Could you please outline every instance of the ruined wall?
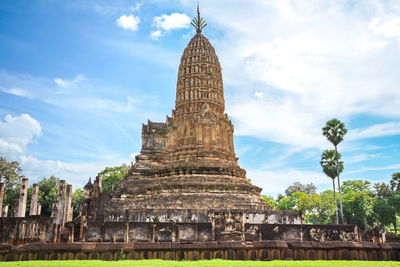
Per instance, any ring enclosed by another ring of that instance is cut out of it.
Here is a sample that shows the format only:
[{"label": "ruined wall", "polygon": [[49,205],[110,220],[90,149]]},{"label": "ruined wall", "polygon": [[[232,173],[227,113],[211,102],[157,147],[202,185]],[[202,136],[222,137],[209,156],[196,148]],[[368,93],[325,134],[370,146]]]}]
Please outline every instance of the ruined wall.
[{"label": "ruined wall", "polygon": [[[41,206],[39,203],[39,184],[33,184],[33,186],[29,216],[26,217],[27,194],[28,188],[28,179],[23,179],[20,187],[20,191],[18,203],[16,207],[14,217],[6,218],[8,206],[3,206],[0,212],[3,216],[0,220],[0,242],[10,244],[17,245],[23,243],[48,242],[60,242],[64,239],[69,239],[63,235],[69,235],[68,229],[64,230],[64,222],[72,219],[72,186],[67,184],[67,190],[65,190],[66,183],[62,179],[60,183],[57,201],[53,205],[51,217],[45,216],[40,216],[41,210]],[[0,204],[4,195],[4,184],[0,184]]]},{"label": "ruined wall", "polygon": [[5,218],[0,218],[0,243],[5,244],[3,243],[11,244],[15,245],[23,243],[48,242],[51,242],[56,234],[56,225],[53,224],[53,219],[49,217],[45,216],[39,216],[30,216],[19,218],[15,217]]},{"label": "ruined wall", "polygon": [[400,260],[400,243],[377,243],[361,242],[355,243],[334,241],[327,243],[300,241],[255,241],[253,242],[191,242],[173,243],[169,242],[159,243],[131,243],[127,244],[105,243],[56,244],[28,244],[18,247],[0,246],[0,261],[35,260],[119,260],[126,259],[130,260],[151,259],[178,260],[223,259],[234,260],[355,260],[365,260],[382,261],[389,260],[396,261]]},{"label": "ruined wall", "polygon": [[335,241],[354,242],[361,241],[358,228],[353,225],[333,225],[269,224],[236,223],[232,220],[227,222],[217,221],[199,223],[169,222],[85,222],[82,234],[74,229],[82,229],[78,224],[68,223],[67,226],[74,234],[73,241],[94,242],[123,242],[127,243],[138,242],[178,242],[217,241],[256,241],[269,240],[302,241],[316,241],[320,242]]}]

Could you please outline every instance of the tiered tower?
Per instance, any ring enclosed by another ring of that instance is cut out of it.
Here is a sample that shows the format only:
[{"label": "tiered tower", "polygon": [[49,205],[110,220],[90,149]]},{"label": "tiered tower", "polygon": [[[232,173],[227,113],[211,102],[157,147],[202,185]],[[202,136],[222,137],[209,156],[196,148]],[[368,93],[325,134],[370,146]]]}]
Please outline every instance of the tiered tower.
[{"label": "tiered tower", "polygon": [[142,150],[128,174],[113,191],[109,209],[113,212],[120,210],[122,206],[129,211],[146,209],[159,210],[235,210],[241,210],[264,211],[270,208],[264,204],[260,196],[261,189],[249,183],[246,177],[246,172],[239,167],[234,150],[233,134],[234,128],[226,113],[224,113],[225,108],[223,82],[220,63],[214,49],[208,39],[202,34],[202,30],[206,25],[198,10],[198,16],[193,20],[192,24],[198,32],[190,41],[183,53],[178,71],[175,108],[172,112],[172,117],[167,116],[166,123],[157,123],[150,121],[142,127]]}]

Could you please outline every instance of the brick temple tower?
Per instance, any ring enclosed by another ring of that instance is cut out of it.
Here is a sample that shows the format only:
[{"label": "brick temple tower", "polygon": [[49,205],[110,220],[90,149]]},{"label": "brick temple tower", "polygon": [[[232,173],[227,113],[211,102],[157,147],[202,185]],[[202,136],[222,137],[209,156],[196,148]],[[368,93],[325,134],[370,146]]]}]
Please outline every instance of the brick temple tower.
[{"label": "brick temple tower", "polygon": [[167,117],[165,123],[153,122],[149,120],[147,124],[143,124],[141,153],[136,156],[136,161],[127,175],[112,192],[106,213],[112,217],[124,212],[133,213],[139,210],[238,210],[265,211],[270,209],[262,200],[260,196],[260,188],[249,183],[246,177],[246,171],[240,168],[238,164],[238,159],[235,155],[233,137],[234,128],[225,111],[223,82],[220,63],[214,49],[208,39],[202,34],[202,30],[206,25],[199,13],[192,23],[198,32],[190,41],[183,53],[178,72],[176,94],[176,104],[171,117]]}]

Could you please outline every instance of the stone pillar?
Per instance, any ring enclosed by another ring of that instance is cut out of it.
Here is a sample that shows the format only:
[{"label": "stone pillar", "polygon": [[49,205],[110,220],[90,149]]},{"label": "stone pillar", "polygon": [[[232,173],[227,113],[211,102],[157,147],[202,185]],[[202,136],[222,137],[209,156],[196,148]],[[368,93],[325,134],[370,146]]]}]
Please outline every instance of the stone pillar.
[{"label": "stone pillar", "polygon": [[5,184],[4,183],[0,183],[0,217],[2,217],[2,212],[1,212],[3,207],[3,203],[4,195]]},{"label": "stone pillar", "polygon": [[41,210],[42,206],[39,204],[38,203],[37,210],[37,215],[41,215]]},{"label": "stone pillar", "polygon": [[28,179],[27,178],[23,178],[22,181],[21,185],[19,198],[18,207],[17,213],[15,217],[25,217],[26,208],[27,198],[28,183]]},{"label": "stone pillar", "polygon": [[59,225],[61,225],[64,223],[65,205],[65,180],[60,180],[58,196],[58,199],[57,203],[54,204],[56,208],[54,212],[55,213],[54,222],[55,223]]},{"label": "stone pillar", "polygon": [[2,215],[1,217],[8,217],[8,211],[9,205],[4,205],[2,208],[1,214],[2,212],[1,216]]},{"label": "stone pillar", "polygon": [[65,208],[65,211],[64,222],[72,221],[73,217],[72,208],[72,185],[68,184],[66,190]]},{"label": "stone pillar", "polygon": [[70,243],[73,243],[74,241],[74,236],[75,228],[74,230],[74,225],[73,223],[70,229],[71,233],[70,231],[70,238],[69,239]]},{"label": "stone pillar", "polygon": [[29,216],[38,215],[38,209],[39,191],[39,185],[37,184],[33,184],[33,187],[31,200],[30,211]]}]

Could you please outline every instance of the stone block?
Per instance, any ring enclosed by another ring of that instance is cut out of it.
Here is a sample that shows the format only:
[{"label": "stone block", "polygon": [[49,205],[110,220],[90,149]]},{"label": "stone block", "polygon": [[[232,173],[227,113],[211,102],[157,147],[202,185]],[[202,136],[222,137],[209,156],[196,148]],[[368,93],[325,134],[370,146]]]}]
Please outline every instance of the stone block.
[{"label": "stone block", "polygon": [[76,253],[75,259],[78,260],[88,260],[88,256],[87,253],[83,252],[80,252]]},{"label": "stone block", "polygon": [[218,247],[218,242],[216,241],[208,241],[210,242],[205,242],[206,248],[211,249],[217,249]]},{"label": "stone block", "polygon": [[357,249],[350,249],[349,252],[349,259],[352,260],[359,260],[359,254]]},{"label": "stone block", "polygon": [[297,249],[293,249],[294,255],[294,259],[297,260],[305,260],[307,259],[306,257],[306,253],[305,255],[304,249],[299,248]]},{"label": "stone block", "polygon": [[19,260],[22,261],[29,261],[30,260],[29,257],[29,253],[21,253],[19,257]]},{"label": "stone block", "polygon": [[280,260],[284,259],[281,255],[281,251],[278,249],[270,249],[269,252],[270,250],[271,259],[278,260]]},{"label": "stone block", "polygon": [[75,260],[75,253],[71,252],[67,252],[67,255],[66,260]]},{"label": "stone block", "polygon": [[280,249],[281,255],[281,259],[286,260],[294,260],[295,258],[294,250],[293,249],[283,248],[284,249]]},{"label": "stone block", "polygon": [[305,251],[306,255],[305,256],[307,260],[317,260],[317,254],[315,250],[311,248],[305,250],[306,252]]},{"label": "stone block", "polygon": [[223,259],[223,257],[224,259],[223,254],[221,250],[217,250],[215,253],[215,259]]},{"label": "stone block", "polygon": [[230,260],[234,260],[236,259],[235,252],[235,251],[231,249],[227,249],[229,250],[226,250],[226,257],[223,258]]},{"label": "stone block", "polygon": [[88,259],[91,260],[100,260],[101,258],[101,256],[99,252],[90,252],[88,255]]},{"label": "stone block", "polygon": [[271,258],[269,249],[260,249],[259,252],[261,256],[260,255],[260,259],[264,261],[268,260],[272,260],[272,256]]},{"label": "stone block", "polygon": [[203,259],[208,260],[212,259],[212,256],[211,258],[212,252],[211,254],[210,250],[204,250],[203,253]]},{"label": "stone block", "polygon": [[256,249],[249,249],[251,250],[247,250],[247,258],[248,260],[252,260],[253,261],[258,260],[258,254]]},{"label": "stone block", "polygon": [[368,260],[373,261],[377,261],[378,259],[378,254],[376,250],[369,250],[367,254],[368,256]]},{"label": "stone block", "polygon": [[101,260],[106,261],[110,261],[114,260],[114,256],[112,252],[102,252],[101,255]]},{"label": "stone block", "polygon": [[140,258],[140,253],[137,251],[130,251],[132,252],[128,252],[127,255],[127,260],[139,260]]},{"label": "stone block", "polygon": [[8,253],[5,255],[5,259],[3,260],[8,261],[18,261],[19,259],[19,257],[18,253]]}]

